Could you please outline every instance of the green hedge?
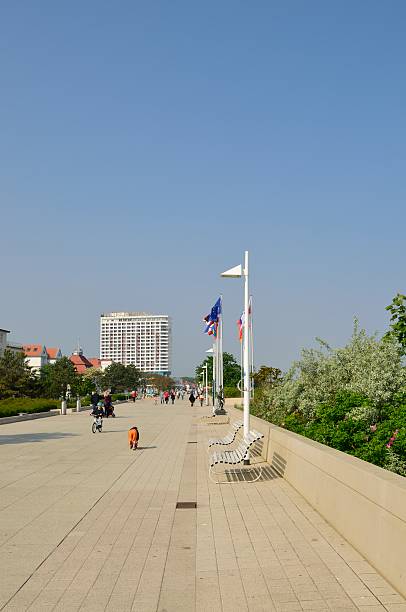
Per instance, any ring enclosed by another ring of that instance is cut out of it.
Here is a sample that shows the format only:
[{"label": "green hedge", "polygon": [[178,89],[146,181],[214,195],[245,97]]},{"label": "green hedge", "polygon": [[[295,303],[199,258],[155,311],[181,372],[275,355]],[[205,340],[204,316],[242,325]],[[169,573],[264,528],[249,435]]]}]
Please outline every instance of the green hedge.
[{"label": "green hedge", "polygon": [[224,387],[224,397],[227,398],[237,398],[241,397],[241,392],[235,387]]},{"label": "green hedge", "polygon": [[[8,399],[0,400],[0,418],[5,417],[18,415],[20,413],[29,413],[46,412],[55,409],[59,409],[61,405],[61,400],[34,398],[10,398]],[[125,394],[112,394],[112,400],[114,401],[127,399],[126,398]],[[90,405],[90,396],[86,396],[80,399],[82,406]],[[67,406],[70,408],[76,408],[76,398],[71,398],[68,402]]]},{"label": "green hedge", "polygon": [[37,398],[34,399],[30,398],[10,398],[8,399],[0,400],[0,418],[5,417],[18,415],[20,413],[27,413],[46,412],[58,408],[60,403],[58,400],[54,400]]}]

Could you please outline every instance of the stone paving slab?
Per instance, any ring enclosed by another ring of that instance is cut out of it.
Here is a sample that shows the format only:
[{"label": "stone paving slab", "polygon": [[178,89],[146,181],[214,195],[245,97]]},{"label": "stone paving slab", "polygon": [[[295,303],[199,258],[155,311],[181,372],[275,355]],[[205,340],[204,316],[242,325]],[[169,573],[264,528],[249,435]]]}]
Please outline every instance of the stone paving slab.
[{"label": "stone paving slab", "polygon": [[[316,610],[368,610],[406,611],[406,602],[287,482],[266,470],[264,479],[253,484],[240,481],[217,486],[208,479],[207,438],[222,436],[230,426],[204,424],[199,417],[208,413],[207,408],[191,408],[186,401],[163,407],[147,400],[116,406],[117,418],[105,420],[103,434],[91,434],[91,419],[88,412],[5,425],[0,429],[0,611],[89,611],[186,612]],[[141,433],[140,448],[134,452],[127,448],[127,430],[137,424]],[[176,502],[197,502],[197,508],[177,509]]]}]

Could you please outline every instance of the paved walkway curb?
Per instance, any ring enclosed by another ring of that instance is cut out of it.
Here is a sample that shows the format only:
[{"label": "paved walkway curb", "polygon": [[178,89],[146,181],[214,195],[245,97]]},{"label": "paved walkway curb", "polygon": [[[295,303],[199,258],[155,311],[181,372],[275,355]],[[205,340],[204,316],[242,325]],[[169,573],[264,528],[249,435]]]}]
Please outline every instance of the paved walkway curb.
[{"label": "paved walkway curb", "polygon": [[3,425],[23,421],[27,421],[39,419],[47,417],[56,416],[60,415],[60,409],[55,409],[47,412],[35,413],[28,413],[26,414],[0,418],[0,425]]}]

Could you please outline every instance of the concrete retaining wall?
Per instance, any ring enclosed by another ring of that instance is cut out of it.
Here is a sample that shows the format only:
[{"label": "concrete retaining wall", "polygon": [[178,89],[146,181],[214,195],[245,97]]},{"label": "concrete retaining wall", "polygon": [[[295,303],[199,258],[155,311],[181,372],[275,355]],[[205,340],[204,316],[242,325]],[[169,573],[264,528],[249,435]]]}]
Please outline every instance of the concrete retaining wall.
[{"label": "concrete retaining wall", "polygon": [[[269,463],[349,542],[404,596],[406,596],[406,478],[398,475],[316,442],[275,426],[261,419],[251,416],[251,429],[256,429],[265,434],[266,438],[262,453]],[[232,415],[241,418],[241,411],[231,409]]]}]

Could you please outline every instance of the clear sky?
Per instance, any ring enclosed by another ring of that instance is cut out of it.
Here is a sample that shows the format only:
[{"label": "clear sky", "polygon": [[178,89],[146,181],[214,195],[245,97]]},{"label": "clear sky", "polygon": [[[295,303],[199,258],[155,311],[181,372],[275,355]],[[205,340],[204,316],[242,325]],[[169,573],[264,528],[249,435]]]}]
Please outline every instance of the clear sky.
[{"label": "clear sky", "polygon": [[81,0],[32,2],[17,0],[2,3],[0,17],[0,326],[12,330],[11,340],[59,345],[69,355],[79,337],[88,357],[98,354],[99,313],[112,310],[143,310],[173,316],[174,374],[191,374],[209,346],[200,321],[222,291],[225,298],[225,350],[239,354],[236,323],[242,308],[242,282],[220,278],[218,273],[241,262],[244,249],[250,249],[255,315],[256,362],[287,368],[303,346],[312,346],[316,335],[340,345],[350,336],[354,314],[369,331],[383,331],[389,322],[385,308],[397,291],[405,292],[406,100],[406,3],[402,0],[293,1],[151,2]]}]

